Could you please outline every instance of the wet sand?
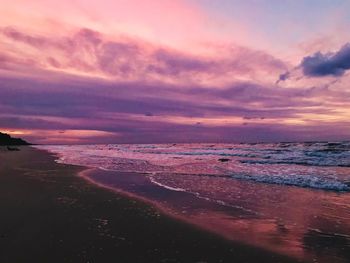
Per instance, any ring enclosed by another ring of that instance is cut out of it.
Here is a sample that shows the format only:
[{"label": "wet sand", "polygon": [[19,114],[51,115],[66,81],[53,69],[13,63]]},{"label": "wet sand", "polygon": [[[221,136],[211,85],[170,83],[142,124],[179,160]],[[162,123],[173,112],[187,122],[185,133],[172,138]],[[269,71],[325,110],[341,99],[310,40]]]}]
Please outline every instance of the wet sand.
[{"label": "wet sand", "polygon": [[[107,171],[99,169],[91,169],[81,173],[84,177],[96,184],[140,200],[149,202],[165,213],[183,221],[224,237],[229,240],[261,248],[271,252],[290,256],[296,259],[312,262],[326,263],[330,262],[339,263],[349,262],[349,233],[347,197],[342,194],[295,187],[288,187],[279,185],[257,184],[249,181],[229,180],[217,183],[221,186],[229,185],[230,192],[221,193],[213,180],[206,181],[205,176],[189,178],[200,185],[207,184],[218,191],[220,202],[210,199],[200,194],[200,188],[194,193],[164,187],[151,182],[153,175],[128,172]],[[187,180],[177,173],[176,180]],[[225,197],[230,197],[229,201],[224,204]],[[166,177],[166,173],[160,176]]]},{"label": "wet sand", "polygon": [[21,151],[15,152],[0,151],[0,262],[145,262],[295,262],[295,260],[236,242],[231,242],[216,235],[169,217],[146,203],[99,187],[76,175],[86,168],[55,163],[53,155],[28,147],[21,147]]}]

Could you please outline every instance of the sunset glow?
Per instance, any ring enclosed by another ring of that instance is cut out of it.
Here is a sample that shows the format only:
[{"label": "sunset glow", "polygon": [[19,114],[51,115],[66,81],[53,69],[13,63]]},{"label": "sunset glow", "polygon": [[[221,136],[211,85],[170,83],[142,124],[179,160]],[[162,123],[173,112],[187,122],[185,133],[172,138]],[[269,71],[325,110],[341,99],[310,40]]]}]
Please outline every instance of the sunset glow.
[{"label": "sunset glow", "polygon": [[136,0],[79,0],[75,1],[35,0],[2,0],[0,15],[0,131],[25,138],[34,143],[54,144],[59,143],[115,143],[210,142],[324,140],[350,140],[350,74],[350,21],[349,16],[350,2],[345,0],[327,1],[292,1],[180,0],[176,1]]}]

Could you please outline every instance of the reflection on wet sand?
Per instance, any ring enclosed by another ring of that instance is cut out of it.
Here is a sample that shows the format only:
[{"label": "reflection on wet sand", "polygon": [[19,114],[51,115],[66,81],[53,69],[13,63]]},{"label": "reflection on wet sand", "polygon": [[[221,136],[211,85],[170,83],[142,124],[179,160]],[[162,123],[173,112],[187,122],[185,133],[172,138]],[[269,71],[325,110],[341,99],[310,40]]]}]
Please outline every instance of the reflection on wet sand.
[{"label": "reflection on wet sand", "polygon": [[[94,170],[86,174],[90,179],[100,184],[133,194],[151,201],[163,210],[186,221],[204,228],[233,240],[249,244],[279,253],[289,255],[301,260],[306,260],[312,262],[349,262],[350,258],[350,195],[346,193],[337,193],[286,186],[261,184],[224,178],[211,178],[207,181],[206,177],[199,177],[194,180],[187,175],[171,176],[171,180],[178,186],[191,182],[191,193],[180,191],[173,191],[151,183],[149,175],[133,173],[124,173],[98,170]],[[163,173],[161,180],[167,180],[167,176]]]}]

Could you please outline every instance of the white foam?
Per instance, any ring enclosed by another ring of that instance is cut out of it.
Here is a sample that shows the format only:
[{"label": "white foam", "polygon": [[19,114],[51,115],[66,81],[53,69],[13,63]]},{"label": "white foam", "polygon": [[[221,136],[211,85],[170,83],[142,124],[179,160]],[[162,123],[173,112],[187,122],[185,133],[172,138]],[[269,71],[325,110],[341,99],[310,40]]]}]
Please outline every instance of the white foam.
[{"label": "white foam", "polygon": [[163,188],[174,191],[181,192],[186,192],[186,190],[182,188],[178,188],[169,186],[161,183],[155,180],[154,177],[151,176],[149,177],[151,182]]},{"label": "white foam", "polygon": [[[56,154],[60,163],[80,165],[97,168],[108,171],[160,173],[167,173],[176,177],[176,173],[220,176],[229,176],[234,179],[247,180],[259,183],[277,184],[290,186],[337,191],[350,191],[350,185],[346,182],[350,182],[350,167],[340,167],[350,163],[350,143],[333,144],[323,143],[294,143],[286,145],[280,144],[258,144],[254,145],[242,144],[214,145],[196,144],[166,145],[139,145],[135,144],[127,145],[91,145],[57,146],[34,146],[40,149],[44,149]],[[229,162],[218,162],[219,156],[229,156]],[[172,186],[172,190],[183,191],[181,187]]]},{"label": "white foam", "polygon": [[251,175],[239,174],[234,174],[230,176],[235,179],[243,180],[247,180],[261,183],[276,184],[294,186],[327,190],[338,191],[350,191],[350,187],[343,182],[332,179],[319,178],[319,177],[307,175],[303,176],[292,175],[278,176]]}]

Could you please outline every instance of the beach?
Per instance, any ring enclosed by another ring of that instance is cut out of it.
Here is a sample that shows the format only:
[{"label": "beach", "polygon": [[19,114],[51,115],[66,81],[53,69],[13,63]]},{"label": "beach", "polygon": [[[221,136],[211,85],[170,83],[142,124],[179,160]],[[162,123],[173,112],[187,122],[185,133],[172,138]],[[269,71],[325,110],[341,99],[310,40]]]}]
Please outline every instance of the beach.
[{"label": "beach", "polygon": [[181,144],[101,144],[79,145],[42,145],[34,147],[54,153],[58,163],[84,166],[89,168],[77,174],[92,184],[132,199],[146,203],[172,218],[219,236],[233,242],[261,249],[277,255],[283,255],[301,261],[325,263],[332,262],[342,263],[349,261],[350,235],[350,192],[349,176],[350,168],[350,142],[297,142],[293,143],[263,143],[215,144],[203,143]]},{"label": "beach", "polygon": [[15,152],[0,151],[0,207],[1,211],[0,224],[0,262],[7,262],[258,262],[289,262],[296,262],[296,260],[237,242],[230,241],[212,233],[170,217],[158,210],[148,203],[97,186],[79,176],[78,173],[87,169],[82,167],[55,163],[55,156],[51,155],[46,152],[28,147],[21,147],[21,151]]},{"label": "beach", "polygon": [[129,0],[125,1],[107,0],[1,0],[0,31],[0,263],[113,263],[272,263],[295,262],[320,263],[350,263],[350,30],[350,0],[277,1],[273,0]]}]

